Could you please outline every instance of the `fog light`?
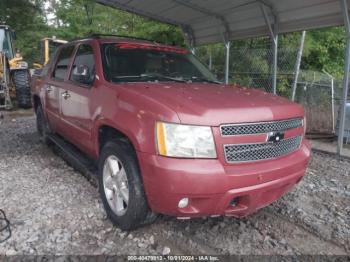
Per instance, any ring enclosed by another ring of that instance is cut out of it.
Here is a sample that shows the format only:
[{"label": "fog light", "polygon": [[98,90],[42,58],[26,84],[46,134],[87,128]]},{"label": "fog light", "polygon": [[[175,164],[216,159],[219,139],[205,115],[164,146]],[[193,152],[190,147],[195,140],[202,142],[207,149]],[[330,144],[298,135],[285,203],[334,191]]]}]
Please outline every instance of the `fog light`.
[{"label": "fog light", "polygon": [[184,208],[188,205],[189,199],[188,198],[184,198],[180,200],[178,204],[179,209],[180,208]]}]

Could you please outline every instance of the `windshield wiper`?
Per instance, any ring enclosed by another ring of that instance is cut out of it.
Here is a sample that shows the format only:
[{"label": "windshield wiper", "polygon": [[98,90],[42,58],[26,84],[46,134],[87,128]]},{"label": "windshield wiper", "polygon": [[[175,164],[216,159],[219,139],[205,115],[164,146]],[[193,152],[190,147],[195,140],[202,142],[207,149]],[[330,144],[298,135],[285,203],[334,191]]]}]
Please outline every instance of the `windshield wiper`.
[{"label": "windshield wiper", "polygon": [[168,80],[178,82],[186,82],[186,80],[179,78],[172,77],[160,74],[157,74],[154,73],[150,74],[141,74],[140,77],[150,78],[154,78],[158,80],[162,79],[164,80]]},{"label": "windshield wiper", "polygon": [[218,81],[212,80],[202,77],[193,76],[189,79],[187,79],[188,81],[199,82],[205,82],[217,84],[222,84],[222,83]]},{"label": "windshield wiper", "polygon": [[122,76],[116,76],[112,78],[117,80],[136,79],[146,79],[151,80],[149,79],[156,80],[167,80],[177,82],[187,82],[187,80],[172,77],[160,74],[142,74],[138,75]]}]

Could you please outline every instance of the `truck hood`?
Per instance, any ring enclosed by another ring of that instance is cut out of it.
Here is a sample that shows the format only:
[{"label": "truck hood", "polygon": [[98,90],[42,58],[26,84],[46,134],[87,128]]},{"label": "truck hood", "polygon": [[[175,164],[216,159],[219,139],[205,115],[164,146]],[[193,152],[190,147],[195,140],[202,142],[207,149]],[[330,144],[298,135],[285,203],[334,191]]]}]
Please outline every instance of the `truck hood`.
[{"label": "truck hood", "polygon": [[133,83],[127,85],[127,89],[134,89],[133,91],[141,95],[163,104],[178,114],[181,123],[188,124],[199,125],[218,126],[222,124],[267,121],[280,120],[299,117],[303,117],[304,113],[303,107],[284,98],[261,91],[255,89],[242,87],[235,85],[222,85],[202,83]]}]

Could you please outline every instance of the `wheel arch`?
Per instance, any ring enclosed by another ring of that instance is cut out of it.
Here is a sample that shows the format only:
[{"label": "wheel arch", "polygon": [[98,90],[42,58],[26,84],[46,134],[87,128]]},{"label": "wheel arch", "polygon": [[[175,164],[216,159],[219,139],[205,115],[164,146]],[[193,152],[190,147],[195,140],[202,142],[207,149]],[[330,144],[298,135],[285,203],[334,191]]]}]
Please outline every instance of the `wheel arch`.
[{"label": "wheel arch", "polygon": [[33,108],[36,113],[36,111],[39,105],[43,106],[42,105],[40,98],[37,94],[35,94],[32,96],[33,104]]},{"label": "wheel arch", "polygon": [[122,131],[114,126],[106,123],[102,123],[98,126],[97,133],[97,139],[96,143],[98,151],[98,155],[100,155],[100,153],[103,147],[109,140],[114,139],[118,139],[123,141],[129,144],[133,149],[135,152],[138,148],[138,144],[137,141],[132,135]]}]

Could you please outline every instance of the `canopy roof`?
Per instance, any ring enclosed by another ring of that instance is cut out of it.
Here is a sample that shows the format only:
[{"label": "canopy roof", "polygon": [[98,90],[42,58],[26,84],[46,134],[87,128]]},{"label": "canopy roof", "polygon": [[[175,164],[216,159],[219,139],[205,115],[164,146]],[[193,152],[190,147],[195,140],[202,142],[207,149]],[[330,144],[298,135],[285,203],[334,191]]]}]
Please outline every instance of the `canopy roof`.
[{"label": "canopy roof", "polygon": [[233,40],[261,36],[270,35],[269,27],[266,24],[263,9],[265,9],[270,23],[278,22],[278,33],[283,33],[325,27],[343,25],[344,21],[341,8],[341,4],[339,0],[97,0],[99,3],[127,11],[170,24],[180,26],[191,38],[194,45],[200,45],[218,42],[222,42],[225,36],[225,40]]}]

